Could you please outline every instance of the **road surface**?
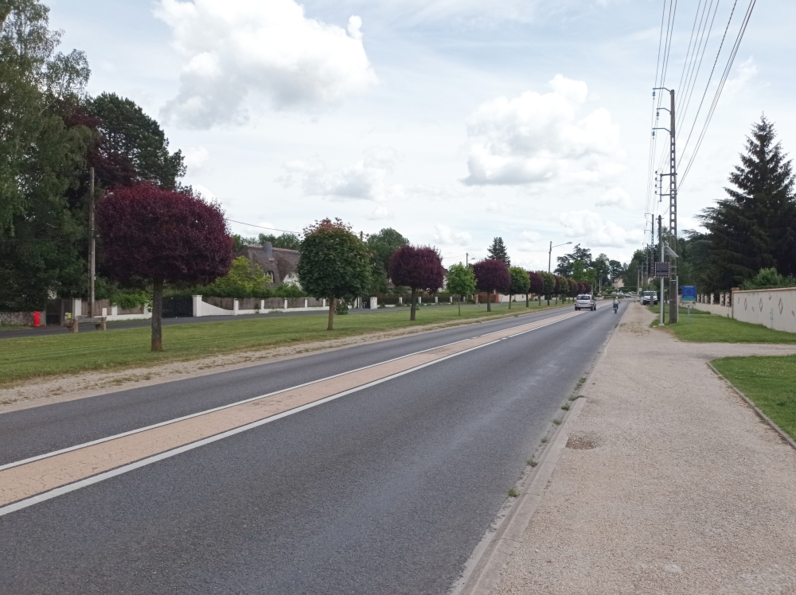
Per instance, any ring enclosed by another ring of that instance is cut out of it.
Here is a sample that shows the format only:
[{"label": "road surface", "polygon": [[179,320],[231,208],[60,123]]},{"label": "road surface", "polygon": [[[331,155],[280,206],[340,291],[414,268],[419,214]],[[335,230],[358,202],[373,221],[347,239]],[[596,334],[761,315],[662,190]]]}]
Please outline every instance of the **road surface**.
[{"label": "road surface", "polygon": [[[596,312],[550,311],[418,335],[197,378],[0,415],[0,593],[65,595],[193,593],[256,594],[440,594],[448,589],[499,510],[530,456],[620,318],[607,304]],[[79,446],[130,431],[135,433],[91,446]]]}]

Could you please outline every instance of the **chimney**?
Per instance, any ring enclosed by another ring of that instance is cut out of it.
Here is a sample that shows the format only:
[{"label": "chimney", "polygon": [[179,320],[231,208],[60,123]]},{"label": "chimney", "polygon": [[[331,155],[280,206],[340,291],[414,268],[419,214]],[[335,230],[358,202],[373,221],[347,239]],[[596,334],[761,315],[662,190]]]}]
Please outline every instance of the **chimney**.
[{"label": "chimney", "polygon": [[273,260],[273,247],[271,242],[265,242],[263,245],[264,251],[265,249],[266,256],[268,260]]}]

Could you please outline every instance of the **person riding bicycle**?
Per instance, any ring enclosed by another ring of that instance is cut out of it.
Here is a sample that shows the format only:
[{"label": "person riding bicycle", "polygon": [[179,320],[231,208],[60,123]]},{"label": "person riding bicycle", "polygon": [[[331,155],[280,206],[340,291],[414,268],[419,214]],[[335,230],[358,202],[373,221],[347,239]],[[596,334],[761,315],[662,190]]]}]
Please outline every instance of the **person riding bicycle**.
[{"label": "person riding bicycle", "polygon": [[618,310],[619,306],[619,302],[618,297],[614,297],[613,302],[613,307],[615,314]]}]

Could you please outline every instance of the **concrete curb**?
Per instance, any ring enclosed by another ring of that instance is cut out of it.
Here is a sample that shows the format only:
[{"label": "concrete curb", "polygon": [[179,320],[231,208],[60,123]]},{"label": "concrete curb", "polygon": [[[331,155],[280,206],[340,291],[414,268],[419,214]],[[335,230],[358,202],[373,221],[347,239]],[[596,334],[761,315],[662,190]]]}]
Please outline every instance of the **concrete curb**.
[{"label": "concrete curb", "polygon": [[737,388],[713,366],[711,362],[708,363],[709,368],[721,379],[740,397],[745,401],[747,405],[783,439],[787,443],[793,448],[796,449],[796,442],[763,412],[741,391]]},{"label": "concrete curb", "polygon": [[[568,430],[574,423],[586,403],[586,397],[581,397],[574,401],[539,458],[539,463],[534,470],[523,479],[520,486],[521,493],[509,510],[492,531],[488,532],[476,548],[465,566],[462,576],[457,580],[449,591],[447,595],[488,595],[498,583],[502,569],[522,542],[522,537],[542,501],[547,484],[550,480],[569,437]],[[616,325],[609,334],[595,363],[585,376],[587,381],[607,353],[609,343],[624,316],[624,311]]]}]

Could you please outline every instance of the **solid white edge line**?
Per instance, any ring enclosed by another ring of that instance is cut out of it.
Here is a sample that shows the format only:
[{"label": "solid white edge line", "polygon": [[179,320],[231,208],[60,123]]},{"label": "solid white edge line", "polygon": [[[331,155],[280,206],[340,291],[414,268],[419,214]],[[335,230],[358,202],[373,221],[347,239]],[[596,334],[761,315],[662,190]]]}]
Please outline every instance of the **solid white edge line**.
[{"label": "solid white edge line", "polygon": [[[92,446],[168,425],[262,399],[274,396],[278,394],[334,379],[343,376],[431,351],[448,347],[471,339],[464,339],[422,350],[355,369],[272,392],[176,418],[87,442],[6,464],[0,466],[0,472],[5,470]],[[498,333],[503,331],[495,331],[486,335]]]},{"label": "solid white edge line", "polygon": [[[158,454],[54,489],[7,505],[0,508],[0,517],[8,514],[83,488],[148,465],[261,426],[346,396],[450,359],[501,342],[505,337],[494,341],[470,348],[377,380],[262,419]],[[511,338],[532,332],[571,318],[576,316],[571,314],[553,322],[506,337]],[[408,356],[403,356],[390,361],[394,361]],[[174,422],[165,422],[155,427]],[[447,345],[453,345],[462,341],[458,341]],[[257,399],[247,399],[241,403]],[[429,350],[424,350],[416,353],[422,353]],[[225,409],[226,405],[217,409]],[[125,435],[133,434],[138,432],[131,432]]]}]

